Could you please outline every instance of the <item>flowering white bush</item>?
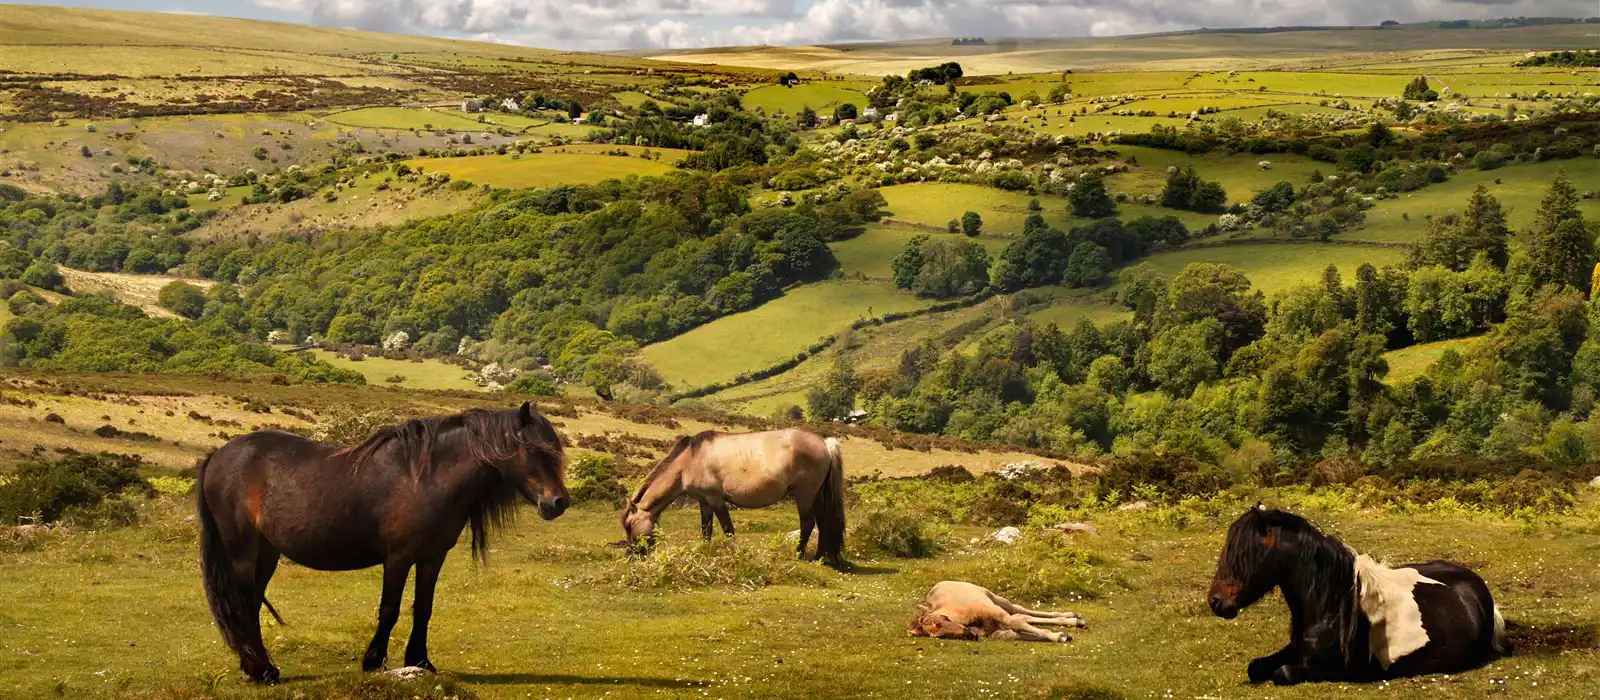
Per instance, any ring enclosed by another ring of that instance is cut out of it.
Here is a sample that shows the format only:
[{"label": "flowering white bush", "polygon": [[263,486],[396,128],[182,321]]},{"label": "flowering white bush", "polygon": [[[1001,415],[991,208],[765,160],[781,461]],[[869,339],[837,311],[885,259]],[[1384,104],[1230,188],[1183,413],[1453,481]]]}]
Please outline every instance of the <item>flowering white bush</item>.
[{"label": "flowering white bush", "polygon": [[405,350],[409,345],[411,341],[409,334],[404,331],[398,331],[383,339],[382,346],[385,350]]},{"label": "flowering white bush", "polygon": [[474,382],[480,386],[490,386],[507,384],[516,379],[519,373],[517,369],[504,366],[499,363],[491,363],[481,368]]},{"label": "flowering white bush", "polygon": [[1225,214],[1219,217],[1218,226],[1222,231],[1232,231],[1239,227],[1241,222],[1239,216],[1232,214]]},{"label": "flowering white bush", "polygon": [[268,333],[266,339],[269,344],[282,344],[288,342],[289,337],[287,332],[283,330],[275,330]]}]

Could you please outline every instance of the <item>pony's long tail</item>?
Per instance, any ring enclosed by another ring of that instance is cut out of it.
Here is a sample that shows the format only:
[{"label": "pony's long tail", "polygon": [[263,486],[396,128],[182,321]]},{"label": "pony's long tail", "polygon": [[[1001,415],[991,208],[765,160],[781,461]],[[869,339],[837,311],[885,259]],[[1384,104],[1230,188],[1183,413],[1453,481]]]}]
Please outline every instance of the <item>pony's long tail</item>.
[{"label": "pony's long tail", "polygon": [[829,564],[836,567],[842,566],[846,524],[844,490],[843,459],[838,441],[831,437],[824,440],[831,465],[813,505],[813,512],[818,526],[819,548],[818,554]]},{"label": "pony's long tail", "polygon": [[200,525],[200,557],[204,588],[214,620],[226,644],[240,657],[243,667],[253,669],[268,666],[268,661],[258,655],[254,648],[246,642],[251,638],[252,623],[259,625],[258,609],[250,598],[248,590],[236,576],[232,560],[223,541],[216,519],[206,499],[204,486],[206,468],[214,453],[208,455],[196,466],[197,519]]},{"label": "pony's long tail", "polygon": [[1513,650],[1507,635],[1507,624],[1497,605],[1493,607],[1493,628],[1491,640],[1491,647],[1499,656],[1504,657],[1510,656]]}]

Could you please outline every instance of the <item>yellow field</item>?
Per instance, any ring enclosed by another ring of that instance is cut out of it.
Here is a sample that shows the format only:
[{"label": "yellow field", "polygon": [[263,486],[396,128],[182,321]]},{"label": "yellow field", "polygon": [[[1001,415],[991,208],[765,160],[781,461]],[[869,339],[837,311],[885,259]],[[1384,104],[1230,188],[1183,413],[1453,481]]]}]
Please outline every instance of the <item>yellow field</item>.
[{"label": "yellow field", "polygon": [[634,175],[659,175],[674,171],[674,167],[666,162],[634,157],[595,155],[576,153],[530,153],[519,156],[507,155],[491,155],[405,161],[408,166],[430,172],[447,172],[454,179],[501,188],[521,188],[544,187],[560,184],[587,184]]}]

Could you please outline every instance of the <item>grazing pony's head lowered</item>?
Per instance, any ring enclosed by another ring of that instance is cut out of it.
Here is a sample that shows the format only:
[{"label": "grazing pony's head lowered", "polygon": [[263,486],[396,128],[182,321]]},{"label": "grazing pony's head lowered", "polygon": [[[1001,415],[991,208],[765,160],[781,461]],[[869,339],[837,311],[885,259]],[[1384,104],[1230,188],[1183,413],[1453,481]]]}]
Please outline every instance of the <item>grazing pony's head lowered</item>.
[{"label": "grazing pony's head lowered", "polygon": [[680,436],[666,456],[654,467],[621,512],[619,520],[625,535],[625,543],[630,548],[638,548],[642,542],[645,552],[654,544],[654,531],[658,515],[653,509],[657,504],[645,504],[641,508],[641,503],[652,484],[665,475],[676,460],[715,437],[716,433],[711,430],[691,436]]},{"label": "grazing pony's head lowered", "polygon": [[1214,614],[1225,619],[1233,619],[1243,609],[1258,601],[1282,582],[1285,576],[1300,564],[1300,554],[1310,535],[1323,539],[1310,523],[1297,515],[1256,505],[1234,522],[1230,528],[1208,596],[1209,605]]}]

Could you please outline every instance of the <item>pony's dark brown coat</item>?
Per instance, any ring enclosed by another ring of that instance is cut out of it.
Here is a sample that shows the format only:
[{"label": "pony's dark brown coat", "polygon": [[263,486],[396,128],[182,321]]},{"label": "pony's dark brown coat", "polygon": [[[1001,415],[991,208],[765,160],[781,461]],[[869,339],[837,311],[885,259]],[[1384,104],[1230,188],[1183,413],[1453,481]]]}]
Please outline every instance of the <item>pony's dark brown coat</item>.
[{"label": "pony's dark brown coat", "polygon": [[234,438],[197,466],[198,520],[201,527],[201,563],[206,593],[216,624],[251,679],[269,683],[279,677],[262,642],[259,616],[266,589],[281,556],[318,570],[351,570],[383,565],[384,579],[378,627],[363,659],[364,670],[381,668],[410,569],[417,568],[411,636],[406,649],[406,665],[431,669],[425,642],[434,589],[445,556],[469,526],[474,556],[485,557],[490,532],[511,518],[519,495],[538,505],[545,519],[557,518],[568,506],[562,445],[551,423],[528,403],[518,409],[498,411],[474,410],[450,416],[411,420],[378,430],[358,446],[341,448],[280,431],[261,431]]}]

